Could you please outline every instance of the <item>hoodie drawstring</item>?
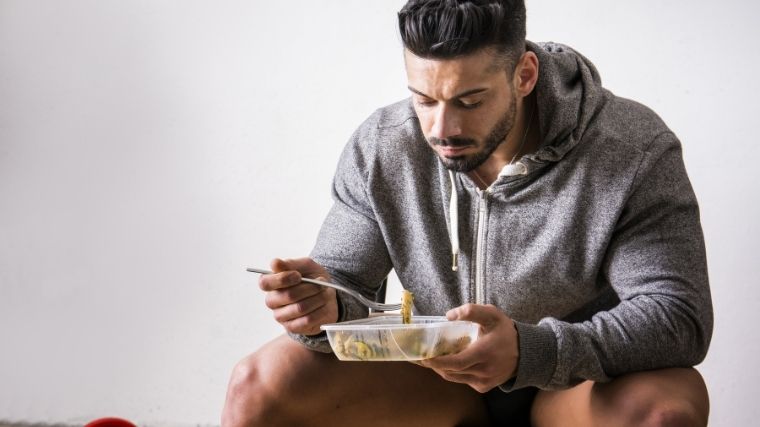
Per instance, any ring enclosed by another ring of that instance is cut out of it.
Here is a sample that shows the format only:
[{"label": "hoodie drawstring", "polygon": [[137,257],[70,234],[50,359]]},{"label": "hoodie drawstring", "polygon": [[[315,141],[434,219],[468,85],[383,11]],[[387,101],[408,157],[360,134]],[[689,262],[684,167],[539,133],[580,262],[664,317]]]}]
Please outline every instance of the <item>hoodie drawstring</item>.
[{"label": "hoodie drawstring", "polygon": [[454,174],[453,170],[448,170],[451,183],[451,191],[449,208],[450,226],[450,237],[452,252],[452,271],[458,271],[458,257],[460,249],[459,247],[458,224],[458,199]]},{"label": "hoodie drawstring", "polygon": [[[452,256],[452,271],[458,271],[458,258],[460,250],[459,244],[458,225],[458,198],[456,186],[455,176],[453,170],[448,170],[451,184],[451,190],[449,208],[450,230],[450,237]],[[498,176],[510,176],[525,175],[529,172],[526,166],[523,162],[518,162],[505,165],[502,169]]]}]

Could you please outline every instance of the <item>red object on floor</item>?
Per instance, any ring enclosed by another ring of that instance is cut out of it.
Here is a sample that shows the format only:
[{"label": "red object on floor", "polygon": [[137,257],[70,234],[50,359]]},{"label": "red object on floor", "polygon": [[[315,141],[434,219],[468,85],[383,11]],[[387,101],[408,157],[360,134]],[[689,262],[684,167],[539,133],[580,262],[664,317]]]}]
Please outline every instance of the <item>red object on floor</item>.
[{"label": "red object on floor", "polygon": [[94,420],[84,426],[85,427],[137,427],[136,425],[124,419],[112,417],[107,417]]}]

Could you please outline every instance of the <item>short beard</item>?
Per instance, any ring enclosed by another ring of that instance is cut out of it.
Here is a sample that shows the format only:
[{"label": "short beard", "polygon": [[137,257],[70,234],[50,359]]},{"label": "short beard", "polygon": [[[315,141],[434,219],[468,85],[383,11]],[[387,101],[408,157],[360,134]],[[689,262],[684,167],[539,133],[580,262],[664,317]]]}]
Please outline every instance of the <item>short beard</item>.
[{"label": "short beard", "polygon": [[[473,154],[459,156],[451,158],[439,156],[440,160],[446,168],[458,172],[469,172],[475,169],[485,162],[498,147],[506,141],[507,136],[514,125],[516,118],[516,97],[513,97],[511,105],[503,118],[494,127],[485,139],[483,143],[483,149]],[[462,138],[454,137],[443,139],[439,139],[434,137],[430,137],[427,142],[432,146],[458,147],[472,145],[477,147],[476,140],[469,138]]]}]

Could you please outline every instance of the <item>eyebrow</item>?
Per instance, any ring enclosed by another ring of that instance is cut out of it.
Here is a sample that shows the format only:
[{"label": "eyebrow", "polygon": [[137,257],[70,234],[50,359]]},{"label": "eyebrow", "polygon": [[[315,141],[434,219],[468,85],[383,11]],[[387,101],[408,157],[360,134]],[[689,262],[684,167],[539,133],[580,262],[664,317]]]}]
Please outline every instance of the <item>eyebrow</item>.
[{"label": "eyebrow", "polygon": [[[475,88],[460,93],[453,96],[452,99],[456,99],[483,92],[488,90],[488,88]],[[433,99],[433,98],[426,94],[410,86],[407,87],[410,91],[422,96]]]}]

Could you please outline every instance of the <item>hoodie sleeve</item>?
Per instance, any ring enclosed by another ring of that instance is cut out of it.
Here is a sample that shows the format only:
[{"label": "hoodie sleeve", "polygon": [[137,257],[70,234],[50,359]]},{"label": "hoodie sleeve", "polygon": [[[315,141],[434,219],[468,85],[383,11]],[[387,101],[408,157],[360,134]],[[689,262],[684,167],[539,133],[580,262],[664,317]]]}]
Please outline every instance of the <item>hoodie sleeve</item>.
[{"label": "hoodie sleeve", "polygon": [[629,197],[612,236],[600,275],[600,281],[608,283],[617,293],[620,303],[610,310],[599,312],[585,322],[571,323],[552,318],[544,318],[536,325],[518,323],[520,354],[517,377],[500,388],[505,391],[531,386],[547,389],[560,389],[572,386],[584,380],[604,381],[629,372],[671,367],[689,367],[700,363],[705,356],[711,339],[713,318],[704,244],[696,198],[689,182],[683,162],[680,143],[672,133],[666,132],[656,137],[645,152],[632,186]]},{"label": "hoodie sleeve", "polygon": [[[375,116],[372,116],[356,131],[342,153],[337,168],[332,187],[333,205],[322,225],[315,245],[310,255],[315,261],[326,268],[331,275],[333,281],[358,290],[370,299],[376,299],[382,282],[391,270],[392,265],[384,239],[374,215],[373,205],[366,190],[367,186],[369,164],[374,161],[373,148],[377,138]],[[367,317],[368,309],[354,298],[338,292],[339,321],[344,321]],[[312,349],[325,352],[331,352],[329,344],[323,334],[315,336],[306,336],[291,334],[293,338]]]}]

